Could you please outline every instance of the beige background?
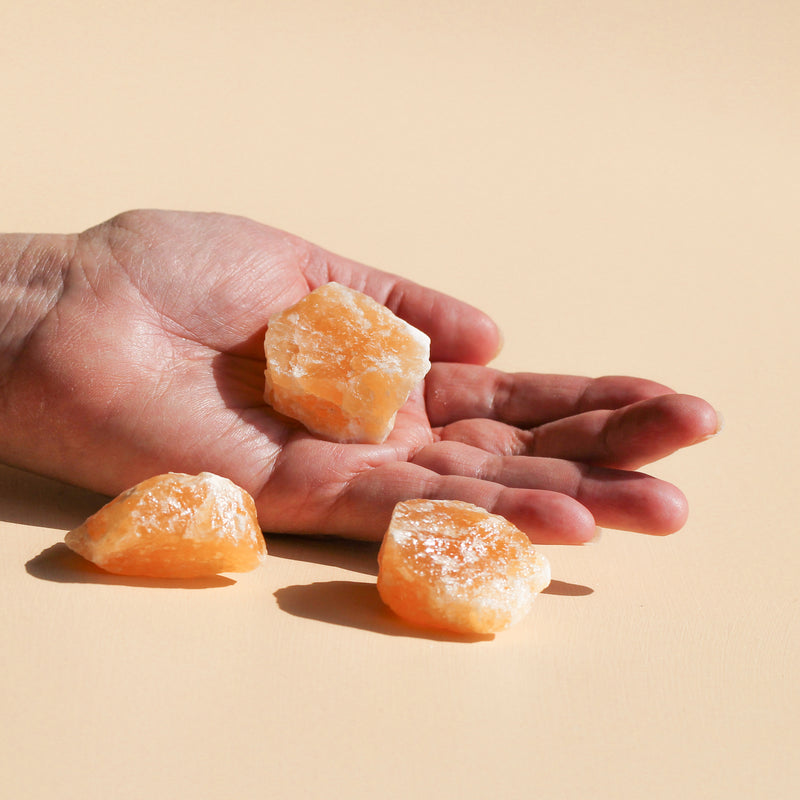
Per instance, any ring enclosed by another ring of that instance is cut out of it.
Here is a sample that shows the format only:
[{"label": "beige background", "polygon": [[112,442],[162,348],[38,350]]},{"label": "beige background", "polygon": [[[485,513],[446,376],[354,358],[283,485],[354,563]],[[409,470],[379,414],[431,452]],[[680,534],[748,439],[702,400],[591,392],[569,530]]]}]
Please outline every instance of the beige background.
[{"label": "beige background", "polygon": [[12,798],[306,798],[371,796],[393,798],[790,798],[800,793],[800,619],[798,499],[798,212],[800,208],[800,6],[792,0],[709,2],[262,2],[250,1],[0,2],[0,228],[10,231],[77,231],[133,206],[237,212],[298,233],[328,248],[443,289],[489,310],[506,332],[502,368],[591,374],[628,373],[648,376],[707,398],[724,413],[727,428],[716,440],[661,462],[653,472],[681,484],[693,505],[685,531],[663,540],[610,530],[590,548],[546,548],[557,581],[524,623],[490,642],[466,643],[418,636],[381,611],[376,594],[373,546],[268,537],[273,556],[264,571],[194,589],[117,579],[86,570],[55,546],[102,498],[0,467],[0,793]]}]

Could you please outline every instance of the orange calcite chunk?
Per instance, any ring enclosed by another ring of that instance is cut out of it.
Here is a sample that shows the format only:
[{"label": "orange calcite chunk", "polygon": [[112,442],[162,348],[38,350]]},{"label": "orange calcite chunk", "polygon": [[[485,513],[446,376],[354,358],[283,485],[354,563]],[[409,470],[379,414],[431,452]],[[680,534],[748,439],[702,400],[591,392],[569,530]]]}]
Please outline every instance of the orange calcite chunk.
[{"label": "orange calcite chunk", "polygon": [[521,620],[529,611],[535,598],[550,583],[550,567],[547,559],[536,551],[527,536],[504,518],[463,501],[410,500],[396,506],[379,553],[378,590],[383,601],[397,614],[412,623],[423,627],[444,629],[460,633],[485,634],[503,630]]},{"label": "orange calcite chunk", "polygon": [[373,443],[383,442],[393,428],[397,412],[430,368],[429,355],[430,340],[427,336],[366,295],[332,282],[313,291],[293,306],[271,318],[265,340],[265,352],[267,364],[265,400],[277,411],[301,422],[310,431],[335,441]]},{"label": "orange calcite chunk", "polygon": [[266,561],[266,545],[257,520],[255,505],[251,496],[228,479],[209,473],[194,475],[168,473],[150,478],[125,491],[67,534],[65,541],[69,548],[108,572],[125,575],[177,578],[210,576],[223,572],[243,572],[252,570]]}]

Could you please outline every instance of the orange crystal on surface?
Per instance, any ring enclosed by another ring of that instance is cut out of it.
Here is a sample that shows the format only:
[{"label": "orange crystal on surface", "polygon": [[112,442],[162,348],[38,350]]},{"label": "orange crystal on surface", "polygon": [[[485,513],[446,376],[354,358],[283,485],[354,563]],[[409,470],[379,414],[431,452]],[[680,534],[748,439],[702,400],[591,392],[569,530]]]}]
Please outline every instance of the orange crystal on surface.
[{"label": "orange crystal on surface", "polygon": [[270,319],[265,339],[265,354],[267,363],[265,400],[277,411],[301,422],[309,430],[333,441],[381,443],[392,430],[397,412],[430,368],[429,355],[430,341],[427,336],[393,314],[390,310],[364,294],[332,282],[319,287],[294,305]]},{"label": "orange crystal on surface", "polygon": [[379,553],[378,590],[383,601],[397,614],[413,624],[428,628],[439,628],[461,633],[493,633],[507,628],[522,619],[529,611],[535,598],[550,582],[550,567],[546,558],[537,552],[526,535],[505,519],[466,502],[437,500],[410,500],[397,504]]},{"label": "orange crystal on surface", "polygon": [[266,561],[266,545],[258,523],[254,501],[248,493],[226,478],[205,472],[198,475],[168,473],[150,478],[125,491],[67,534],[65,540],[69,548],[108,572],[125,575],[179,578],[210,576],[223,572],[247,572]]}]

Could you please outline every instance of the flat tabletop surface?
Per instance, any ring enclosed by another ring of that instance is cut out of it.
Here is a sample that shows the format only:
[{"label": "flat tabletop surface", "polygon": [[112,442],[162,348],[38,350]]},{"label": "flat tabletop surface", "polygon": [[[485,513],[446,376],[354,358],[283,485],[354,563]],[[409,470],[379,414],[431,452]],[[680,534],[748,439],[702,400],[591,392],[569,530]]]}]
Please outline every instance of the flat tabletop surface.
[{"label": "flat tabletop surface", "polygon": [[800,661],[798,347],[800,164],[800,7],[792,2],[422,3],[74,2],[0,3],[1,229],[74,233],[134,206],[238,213],[290,231],[339,253],[446,291],[489,311],[505,332],[502,369],[593,375],[638,374],[708,399],[726,419],[719,437],[653,465],[652,473],[681,485],[692,507],[684,530],[665,539],[609,530],[591,547],[544,547],[555,579],[523,623],[486,641],[415,632],[385,610],[376,594],[376,545],[267,534],[269,563],[257,572],[188,583],[119,578],[101,572],[67,551],[63,537],[107,498],[0,466],[0,784],[8,798],[305,798],[374,796],[392,798],[788,798],[800,795]]}]

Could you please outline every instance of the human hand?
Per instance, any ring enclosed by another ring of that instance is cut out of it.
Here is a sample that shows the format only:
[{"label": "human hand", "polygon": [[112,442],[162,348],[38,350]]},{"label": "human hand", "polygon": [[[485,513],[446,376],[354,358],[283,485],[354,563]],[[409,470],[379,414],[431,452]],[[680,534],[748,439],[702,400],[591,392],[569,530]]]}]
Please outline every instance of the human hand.
[{"label": "human hand", "polygon": [[[72,239],[61,296],[26,341],[6,382],[4,401],[18,434],[0,443],[0,456],[18,465],[112,495],[160,471],[214,472],[231,478],[254,496],[263,529],[274,532],[300,532],[380,539],[396,501],[413,497],[464,499],[507,517],[538,542],[576,543],[592,539],[597,525],[659,534],[674,531],[686,521],[686,500],[676,487],[633,470],[715,433],[718,417],[708,403],[645,380],[617,376],[592,380],[576,377],[502,373],[485,366],[499,348],[499,331],[484,314],[447,296],[334,255],[283,232],[234,216],[139,210],[123,214]],[[399,413],[394,431],[382,445],[341,444],[320,440],[265,406],[263,337],[269,317],[331,279],[365,292],[432,337],[431,372]]]}]

